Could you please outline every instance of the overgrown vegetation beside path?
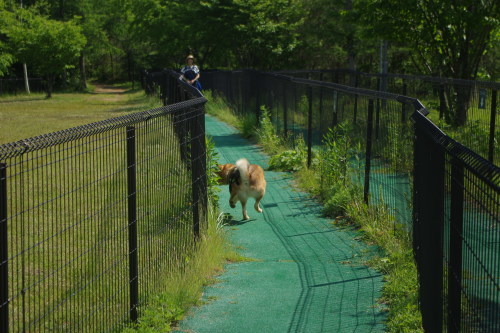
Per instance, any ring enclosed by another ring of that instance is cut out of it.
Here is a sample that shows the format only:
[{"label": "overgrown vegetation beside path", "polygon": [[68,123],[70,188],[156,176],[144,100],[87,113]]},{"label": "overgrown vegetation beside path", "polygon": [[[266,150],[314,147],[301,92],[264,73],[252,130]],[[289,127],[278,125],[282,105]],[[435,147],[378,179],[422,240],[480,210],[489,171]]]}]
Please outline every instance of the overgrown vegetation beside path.
[{"label": "overgrown vegetation beside path", "polygon": [[266,110],[263,109],[259,128],[254,115],[238,117],[222,99],[205,93],[211,101],[207,105],[207,112],[239,129],[243,135],[258,142],[271,157],[269,162],[270,168],[279,170],[292,171],[298,187],[314,196],[324,207],[323,211],[325,215],[332,217],[334,226],[353,225],[359,229],[362,235],[361,239],[369,244],[378,246],[381,250],[379,255],[365,263],[385,274],[385,281],[383,295],[379,302],[387,306],[389,313],[387,325],[388,332],[422,331],[421,317],[418,306],[418,289],[417,272],[413,256],[410,234],[395,222],[395,218],[383,204],[367,206],[364,202],[362,189],[354,179],[356,165],[351,162],[356,157],[352,146],[356,144],[349,135],[348,125],[344,125],[332,130],[324,139],[324,149],[315,150],[311,168],[306,167],[306,147],[302,138],[284,140],[276,133]]}]

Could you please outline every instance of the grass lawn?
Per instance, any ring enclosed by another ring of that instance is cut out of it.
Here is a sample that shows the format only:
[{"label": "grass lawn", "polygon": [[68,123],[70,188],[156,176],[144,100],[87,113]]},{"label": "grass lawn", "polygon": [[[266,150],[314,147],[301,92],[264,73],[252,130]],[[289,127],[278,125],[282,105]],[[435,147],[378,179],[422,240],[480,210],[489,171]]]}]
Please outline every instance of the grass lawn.
[{"label": "grass lawn", "polygon": [[[213,274],[221,271],[223,262],[241,260],[229,246],[222,231],[217,226],[217,212],[211,210],[209,225],[198,245],[194,246],[192,231],[191,202],[191,172],[181,158],[178,139],[171,118],[167,116],[136,124],[137,241],[138,245],[139,323],[128,328],[129,290],[127,220],[127,177],[125,128],[118,128],[37,151],[24,153],[21,157],[7,158],[5,162],[8,166],[9,202],[8,239],[9,245],[9,319],[11,330],[42,331],[98,331],[155,329],[162,332],[169,330],[170,325],[181,317],[187,307],[198,302],[203,285],[210,282]],[[0,97],[0,144],[6,143],[153,108],[160,105],[158,98],[148,98],[140,88],[132,89],[130,84],[109,86],[95,85],[90,93],[55,93],[50,100],[39,94]]]},{"label": "grass lawn", "polygon": [[135,112],[146,110],[160,105],[158,99],[153,99],[145,95],[143,90],[136,83],[134,90],[131,83],[115,85],[103,85],[97,84],[91,88],[89,92],[83,93],[79,92],[69,93],[54,93],[52,99],[46,99],[44,94],[36,93],[13,96],[0,96],[0,144],[2,144],[78,126]]}]

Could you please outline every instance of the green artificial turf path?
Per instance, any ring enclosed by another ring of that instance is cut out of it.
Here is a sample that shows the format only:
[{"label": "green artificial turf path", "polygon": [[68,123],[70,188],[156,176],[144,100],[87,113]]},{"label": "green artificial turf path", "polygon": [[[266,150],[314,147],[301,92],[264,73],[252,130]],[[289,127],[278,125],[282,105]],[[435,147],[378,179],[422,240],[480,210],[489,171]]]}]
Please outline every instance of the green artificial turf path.
[{"label": "green artificial turf path", "polygon": [[306,194],[293,189],[291,175],[287,173],[267,171],[268,157],[256,146],[244,139],[231,127],[207,115],[206,120],[206,133],[212,137],[220,157],[220,163],[232,163],[244,156],[252,163],[261,165],[266,171],[267,191],[262,203],[263,213],[257,213],[253,207],[253,198],[247,205],[250,221],[242,221],[241,204],[232,210],[228,205],[229,193],[226,185],[221,190],[221,210],[231,214],[233,219],[225,226],[230,232],[232,242],[239,248],[242,256],[255,259],[252,261],[228,264],[218,283],[205,288],[202,305],[192,309],[176,330],[180,332],[383,332],[386,314],[381,305],[377,304],[383,283],[381,274],[364,264],[374,250],[355,240],[360,234],[349,228],[332,226],[332,220],[321,216],[320,206]]}]

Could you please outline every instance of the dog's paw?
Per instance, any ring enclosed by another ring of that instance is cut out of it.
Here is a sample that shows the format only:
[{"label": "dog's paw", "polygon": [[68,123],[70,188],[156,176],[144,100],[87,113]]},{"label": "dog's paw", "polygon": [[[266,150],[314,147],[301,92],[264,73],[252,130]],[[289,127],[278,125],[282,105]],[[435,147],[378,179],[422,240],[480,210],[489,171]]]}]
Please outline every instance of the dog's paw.
[{"label": "dog's paw", "polygon": [[230,201],[229,203],[231,208],[235,208],[236,206],[236,204],[235,203]]},{"label": "dog's paw", "polygon": [[255,205],[254,207],[257,212],[262,213],[263,211],[260,207],[259,205]]},{"label": "dog's paw", "polygon": [[243,218],[243,220],[248,220],[251,218],[247,215],[244,215]]}]

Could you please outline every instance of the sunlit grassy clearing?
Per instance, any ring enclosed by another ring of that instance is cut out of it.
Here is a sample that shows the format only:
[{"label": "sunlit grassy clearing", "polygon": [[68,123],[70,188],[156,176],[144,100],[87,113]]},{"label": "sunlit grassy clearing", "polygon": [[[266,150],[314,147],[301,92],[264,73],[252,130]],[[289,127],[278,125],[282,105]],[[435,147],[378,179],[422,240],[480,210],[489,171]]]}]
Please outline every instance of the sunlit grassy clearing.
[{"label": "sunlit grassy clearing", "polygon": [[[37,331],[45,329],[78,331],[105,330],[118,326],[127,319],[129,309],[127,203],[127,171],[125,149],[125,127],[38,152],[27,153],[24,157],[27,162],[19,167],[7,160],[10,179],[11,219],[8,224],[11,254],[21,253],[10,261],[10,294],[16,296],[10,304],[12,310],[11,321],[12,327],[20,328],[26,325],[28,331]],[[137,210],[139,281],[139,302],[147,302],[148,295],[156,293],[163,275],[175,269],[185,261],[193,247],[191,196],[191,175],[181,157],[175,130],[169,117],[165,115],[136,125],[137,165]],[[18,173],[21,168],[25,174]]]},{"label": "sunlit grassy clearing", "polygon": [[44,94],[36,93],[13,96],[0,96],[0,144],[19,140],[94,122],[148,109],[159,106],[159,100],[146,95],[136,82],[134,90],[131,83],[112,86],[117,89],[122,89],[123,93],[95,93],[91,91],[84,93],[55,93],[51,99],[46,99]]}]

